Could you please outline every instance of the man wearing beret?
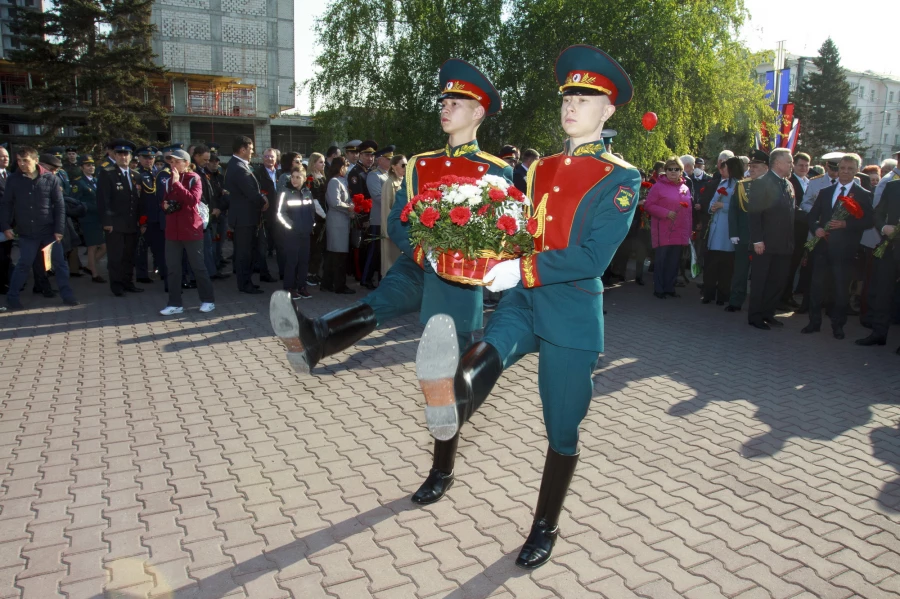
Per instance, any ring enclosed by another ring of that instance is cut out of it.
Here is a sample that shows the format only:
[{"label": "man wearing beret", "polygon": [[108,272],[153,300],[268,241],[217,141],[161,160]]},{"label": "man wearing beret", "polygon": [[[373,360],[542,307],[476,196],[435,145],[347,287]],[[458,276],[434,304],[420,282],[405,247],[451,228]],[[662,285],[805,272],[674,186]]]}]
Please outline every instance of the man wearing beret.
[{"label": "man wearing beret", "polygon": [[491,291],[507,291],[486,327],[484,340],[469,346],[459,358],[452,319],[440,314],[430,318],[417,351],[416,369],[426,400],[426,420],[433,436],[439,440],[457,436],[460,428],[484,402],[503,371],[528,353],[539,353],[538,383],[549,444],[532,527],[515,564],[531,570],[548,562],[558,534],[560,512],[578,461],[578,429],[590,406],[593,388],[592,374],[603,348],[603,274],[628,231],[638,202],[640,175],[637,169],[607,153],[602,138],[603,124],[634,95],[630,79],[618,63],[598,48],[578,44],[563,51],[556,62],[556,76],[562,93],[561,124],[568,137],[563,152],[536,161],[528,172],[528,195],[532,198],[535,254],[497,264],[483,278]]},{"label": "man wearing beret", "polygon": [[115,160],[113,168],[100,171],[97,190],[98,210],[106,237],[108,257],[108,267],[111,291],[119,298],[127,292],[141,292],[144,290],[134,285],[133,278],[138,235],[144,227],[139,223],[140,217],[145,213],[141,204],[141,180],[129,166],[135,146],[131,141],[120,139],[112,143]]},{"label": "man wearing beret", "polygon": [[[298,372],[308,373],[323,358],[347,349],[377,328],[402,315],[419,312],[422,323],[435,314],[449,315],[458,332],[457,347],[465,347],[483,324],[482,287],[455,284],[440,278],[427,260],[425,248],[411,245],[407,224],[400,219],[405,206],[426,184],[436,182],[446,175],[480,178],[486,175],[501,176],[511,184],[512,170],[504,161],[480,150],[476,137],[477,130],[486,117],[497,113],[501,108],[500,96],[489,80],[475,67],[462,60],[450,59],[440,69],[440,120],[442,129],[449,136],[446,147],[410,157],[406,173],[387,221],[388,235],[402,253],[376,289],[360,302],[312,320],[304,315],[286,292],[276,292],[271,298],[270,315],[274,331],[288,349],[288,359]],[[458,436],[435,440],[432,468],[426,480],[412,498],[415,503],[428,504],[440,499],[452,483]]]}]

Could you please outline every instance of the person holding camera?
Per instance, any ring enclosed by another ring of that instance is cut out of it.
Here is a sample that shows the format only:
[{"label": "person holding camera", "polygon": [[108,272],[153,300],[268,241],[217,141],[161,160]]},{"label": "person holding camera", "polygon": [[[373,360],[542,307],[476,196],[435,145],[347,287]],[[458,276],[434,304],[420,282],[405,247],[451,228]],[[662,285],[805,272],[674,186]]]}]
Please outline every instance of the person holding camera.
[{"label": "person holding camera", "polygon": [[167,181],[162,206],[166,216],[165,234],[166,238],[165,256],[167,261],[169,298],[167,307],[159,312],[165,316],[183,313],[181,275],[182,254],[185,254],[194,273],[202,303],[200,308],[200,312],[212,312],[215,308],[213,287],[204,260],[203,246],[204,232],[204,219],[201,212],[205,212],[208,220],[208,212],[201,202],[203,188],[200,176],[190,170],[190,156],[186,151],[178,149],[173,151],[170,156],[170,164],[172,168],[171,178]]}]

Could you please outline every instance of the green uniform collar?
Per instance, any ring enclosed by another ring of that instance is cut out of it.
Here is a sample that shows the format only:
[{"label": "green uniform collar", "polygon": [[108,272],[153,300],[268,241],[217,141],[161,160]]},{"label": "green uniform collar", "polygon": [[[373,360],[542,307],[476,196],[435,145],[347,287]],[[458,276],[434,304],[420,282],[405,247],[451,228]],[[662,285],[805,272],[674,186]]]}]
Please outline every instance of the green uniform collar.
[{"label": "green uniform collar", "polygon": [[590,156],[599,157],[607,151],[602,139],[598,139],[598,140],[579,145],[572,150],[571,145],[571,140],[566,140],[564,150],[567,155],[578,156]]},{"label": "green uniform collar", "polygon": [[480,151],[477,139],[467,143],[456,147],[451,147],[448,143],[445,147],[445,152],[447,156],[454,158],[476,153]]}]

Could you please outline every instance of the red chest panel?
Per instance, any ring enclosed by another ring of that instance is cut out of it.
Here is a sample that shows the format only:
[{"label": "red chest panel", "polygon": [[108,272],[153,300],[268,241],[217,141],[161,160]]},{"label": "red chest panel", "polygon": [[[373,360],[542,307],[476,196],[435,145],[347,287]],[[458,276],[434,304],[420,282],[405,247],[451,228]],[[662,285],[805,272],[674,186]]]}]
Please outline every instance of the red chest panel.
[{"label": "red chest panel", "polygon": [[592,156],[576,157],[560,154],[540,160],[534,174],[532,189],[532,200],[540,234],[535,239],[535,250],[539,251],[560,249],[568,246],[578,208],[588,191],[614,170],[613,166]]},{"label": "red chest panel", "polygon": [[482,162],[477,162],[465,157],[452,158],[445,156],[437,157],[420,157],[416,159],[415,168],[417,191],[424,183],[436,182],[446,175],[452,175],[477,178],[479,179],[488,172],[489,165]]}]

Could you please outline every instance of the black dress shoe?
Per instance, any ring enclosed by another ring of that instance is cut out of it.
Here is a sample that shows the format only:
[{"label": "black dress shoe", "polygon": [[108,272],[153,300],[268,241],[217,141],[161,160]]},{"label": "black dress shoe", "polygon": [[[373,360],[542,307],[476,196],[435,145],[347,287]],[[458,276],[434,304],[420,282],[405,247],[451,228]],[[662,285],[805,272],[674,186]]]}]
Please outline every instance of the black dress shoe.
[{"label": "black dress shoe", "polygon": [[112,291],[115,297],[123,297],[125,294],[123,290],[114,290]]},{"label": "black dress shoe", "polygon": [[39,293],[44,296],[42,297],[49,298],[53,298],[57,295],[56,294],[55,290],[51,289],[46,289],[41,291],[37,291],[34,293]]},{"label": "black dress shoe", "polygon": [[868,337],[861,339],[856,340],[855,344],[859,346],[873,346],[875,345],[882,346],[886,345],[886,338],[880,336],[872,332]]},{"label": "black dress shoe", "polygon": [[453,473],[444,473],[435,468],[432,468],[427,478],[422,485],[410,499],[415,503],[421,505],[428,505],[434,503],[443,497],[456,480]]},{"label": "black dress shoe", "polygon": [[872,323],[870,322],[865,322],[861,321],[860,323],[862,327],[869,329],[872,329],[873,327]]},{"label": "black dress shoe", "polygon": [[142,288],[135,287],[132,283],[132,285],[128,285],[124,287],[124,291],[129,292],[136,293],[140,293],[146,291]]},{"label": "black dress shoe", "polygon": [[279,282],[275,278],[270,275],[261,275],[259,280],[262,282],[271,283]]},{"label": "black dress shoe", "polygon": [[635,279],[635,283],[640,286],[644,286],[645,283],[641,277]]},{"label": "black dress shoe", "polygon": [[658,293],[654,292],[654,296],[660,299],[665,299],[667,298],[666,294],[662,293]]},{"label": "black dress shoe", "polygon": [[224,273],[216,273],[209,278],[212,280],[222,280],[226,279],[230,277],[230,274]]},{"label": "black dress shoe", "polygon": [[780,321],[774,318],[765,318],[764,321],[765,323],[771,325],[769,326],[780,328],[784,326],[783,322]]},{"label": "black dress shoe", "polygon": [[83,273],[88,274],[93,276],[93,272],[87,267],[82,266],[80,270],[81,270]]},{"label": "black dress shoe", "polygon": [[845,338],[845,334],[842,327],[833,327],[833,335],[835,339],[842,340]]},{"label": "black dress shoe", "polygon": [[749,322],[749,325],[761,330],[771,330],[770,326],[764,322],[758,321],[751,321],[753,322]]},{"label": "black dress shoe", "polygon": [[366,282],[368,283],[363,283],[362,286],[370,290],[374,290],[378,287],[371,282]]},{"label": "black dress shoe", "polygon": [[[666,292],[665,295],[672,298],[679,298],[681,297],[680,294],[673,292]],[[678,286],[677,284],[676,287]]]},{"label": "black dress shoe", "polygon": [[331,292],[333,292],[334,291],[332,287],[330,286],[320,285],[319,288],[320,291]]},{"label": "black dress shoe", "polygon": [[250,288],[241,290],[242,293],[255,294],[261,294],[266,293],[261,289],[252,287]]},{"label": "black dress shoe", "polygon": [[352,289],[348,287],[343,288],[343,289],[335,291],[336,294],[356,294],[356,290]]},{"label": "black dress shoe", "polygon": [[803,334],[807,334],[816,333],[820,332],[820,326],[818,325],[809,324],[800,331]]},{"label": "black dress shoe", "polygon": [[136,278],[136,282],[139,282],[145,284],[151,284],[154,282],[148,277],[139,277],[141,278]]},{"label": "black dress shoe", "polygon": [[735,312],[739,312],[741,311],[741,307],[730,305],[728,305],[725,309],[726,312],[734,313]]},{"label": "black dress shoe", "polygon": [[78,306],[79,302],[74,298],[68,298],[70,299],[65,299],[63,300],[63,304],[67,306]]}]

